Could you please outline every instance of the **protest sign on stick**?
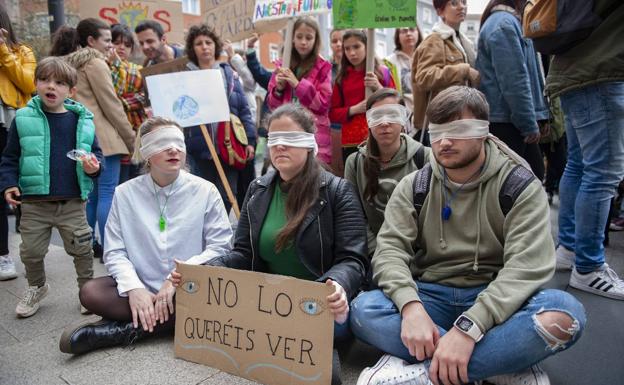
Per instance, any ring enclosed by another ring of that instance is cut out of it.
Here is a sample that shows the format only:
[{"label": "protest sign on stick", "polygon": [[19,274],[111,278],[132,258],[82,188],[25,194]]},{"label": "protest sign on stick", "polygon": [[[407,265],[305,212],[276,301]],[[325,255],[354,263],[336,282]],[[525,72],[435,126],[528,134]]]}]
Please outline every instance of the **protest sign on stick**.
[{"label": "protest sign on stick", "polygon": [[207,70],[189,71],[149,76],[146,80],[154,115],[169,118],[176,121],[183,127],[197,126],[201,124],[225,121],[229,121],[229,110],[228,99],[223,86],[215,86],[225,84],[220,70],[209,69]]},{"label": "protest sign on stick", "polygon": [[255,0],[204,0],[203,5],[204,12],[203,17],[205,23],[209,26],[214,28],[216,33],[223,39],[227,39],[234,42],[242,40],[250,37],[255,33],[261,34],[262,33],[278,31],[286,26],[286,19],[268,21],[258,25],[254,25],[253,18],[255,7]]},{"label": "protest sign on stick", "polygon": [[328,385],[331,381],[333,334],[333,317],[327,306],[326,297],[334,290],[325,284],[282,276],[217,267],[179,264],[177,268],[184,280],[176,291],[175,355],[180,358],[214,367],[235,375],[266,384],[301,384]]},{"label": "protest sign on stick", "polygon": [[383,28],[416,27],[416,0],[333,0],[333,21],[334,27],[338,29],[361,28]]},{"label": "protest sign on stick", "polygon": [[221,70],[211,69],[207,70],[176,72],[149,76],[145,78],[150,97],[151,104],[154,116],[166,117],[175,121],[183,127],[188,127],[200,125],[205,140],[217,169],[228,198],[238,219],[240,215],[239,207],[226,177],[218,155],[211,138],[208,134],[204,124],[218,122],[229,121],[230,113],[227,95],[223,86],[224,82]]},{"label": "protest sign on stick", "polygon": [[288,20],[285,38],[284,39],[284,49],[282,57],[282,68],[289,68],[292,50],[293,32],[293,28],[296,16],[306,16],[331,12],[332,0],[298,1],[300,0],[256,0],[253,15],[253,21],[255,26],[265,26],[269,23],[279,20]]},{"label": "protest sign on stick", "polygon": [[[332,14],[334,27],[338,29],[363,28],[367,28],[367,53],[366,72],[374,71],[375,43],[375,28],[385,28],[416,27],[416,1],[412,0],[334,0]],[[372,90],[367,86],[366,93],[367,98]]]}]

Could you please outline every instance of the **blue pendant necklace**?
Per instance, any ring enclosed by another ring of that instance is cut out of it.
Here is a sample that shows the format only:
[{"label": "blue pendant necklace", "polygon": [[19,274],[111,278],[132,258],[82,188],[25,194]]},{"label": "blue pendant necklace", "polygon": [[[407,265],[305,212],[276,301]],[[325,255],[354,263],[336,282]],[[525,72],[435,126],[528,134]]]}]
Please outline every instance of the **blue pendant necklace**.
[{"label": "blue pendant necklace", "polygon": [[463,188],[467,184],[471,181],[482,172],[483,167],[480,167],[467,181],[460,185],[458,189],[451,194],[449,199],[447,188],[448,177],[444,168],[443,171],[443,186],[442,186],[444,198],[444,205],[441,211],[441,218],[445,221],[449,220],[452,214],[452,210],[450,206],[452,202]]}]

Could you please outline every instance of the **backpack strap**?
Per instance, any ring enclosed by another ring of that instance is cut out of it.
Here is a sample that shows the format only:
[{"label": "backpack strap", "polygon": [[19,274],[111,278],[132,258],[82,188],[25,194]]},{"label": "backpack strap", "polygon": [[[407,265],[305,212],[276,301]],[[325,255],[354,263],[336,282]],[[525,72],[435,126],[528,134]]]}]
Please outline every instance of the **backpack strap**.
[{"label": "backpack strap", "polygon": [[432,174],[432,168],[430,163],[427,164],[418,171],[417,171],[413,181],[413,203],[417,213],[417,217],[419,216],[423,205],[426,198],[429,192]]},{"label": "backpack strap", "polygon": [[419,168],[419,170],[424,167],[425,159],[425,150],[424,146],[421,146],[417,151],[414,156],[413,159],[418,170]]},{"label": "backpack strap", "polygon": [[512,208],[517,198],[535,178],[534,174],[529,170],[522,166],[518,165],[512,169],[504,181],[499,194],[499,203],[504,216],[506,216]]}]

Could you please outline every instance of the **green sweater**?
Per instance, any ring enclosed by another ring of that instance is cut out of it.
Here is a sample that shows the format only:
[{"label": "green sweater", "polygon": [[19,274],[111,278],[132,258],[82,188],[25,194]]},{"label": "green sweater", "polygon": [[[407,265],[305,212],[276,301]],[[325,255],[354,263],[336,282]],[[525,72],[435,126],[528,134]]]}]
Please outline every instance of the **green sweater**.
[{"label": "green sweater", "polygon": [[623,0],[595,0],[594,11],[599,15],[604,17],[604,21],[597,27],[587,39],[563,54],[555,55],[548,72],[546,91],[551,97],[567,91],[597,83],[624,81],[624,5],[620,5],[615,11],[607,15],[605,14],[612,5]]},{"label": "green sweater", "polygon": [[[356,186],[368,223],[367,229],[369,254],[371,258],[376,248],[376,237],[384,220],[384,212],[388,201],[399,181],[408,174],[417,170],[415,158],[416,153],[423,145],[405,134],[401,134],[401,146],[386,168],[379,173],[379,190],[373,201],[365,199],[364,193],[368,179],[364,171],[364,162],[367,156],[366,144],[360,145],[357,152],[347,158],[344,177]],[[431,151],[430,147],[424,147],[424,158],[425,162],[429,161]]]},{"label": "green sweater", "polygon": [[295,277],[296,278],[308,280],[315,280],[316,278],[303,264],[297,255],[295,248],[293,243],[278,252],[275,249],[275,243],[277,236],[287,222],[285,206],[286,204],[287,194],[282,191],[278,184],[274,189],[274,193],[268,210],[260,232],[259,243],[260,257],[267,265],[269,273]]},{"label": "green sweater", "polygon": [[385,219],[377,238],[377,248],[372,261],[373,279],[401,311],[406,303],[419,300],[415,280],[457,287],[471,287],[488,284],[465,315],[473,319],[484,333],[492,327],[505,321],[542,285],[555,273],[554,245],[550,229],[549,207],[546,196],[539,181],[535,180],[522,192],[506,217],[502,213],[497,196],[506,177],[516,164],[487,139],[486,144],[486,160],[480,179],[466,185],[450,204],[454,214],[446,222],[441,219],[443,200],[441,169],[432,156],[430,161],[433,171],[430,191],[417,218],[413,203],[413,182],[415,173],[408,175],[397,186],[386,208]]}]

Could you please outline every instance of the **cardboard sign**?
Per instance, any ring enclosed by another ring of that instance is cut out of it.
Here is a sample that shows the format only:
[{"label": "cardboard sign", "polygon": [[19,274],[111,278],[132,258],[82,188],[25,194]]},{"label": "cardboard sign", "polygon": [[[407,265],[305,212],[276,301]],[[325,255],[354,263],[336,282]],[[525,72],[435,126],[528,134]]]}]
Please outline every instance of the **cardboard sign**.
[{"label": "cardboard sign", "polygon": [[232,41],[239,41],[250,37],[255,33],[259,33],[275,32],[285,27],[287,20],[274,20],[254,25],[253,18],[255,7],[255,0],[204,0],[204,22],[215,29],[216,33],[223,39],[228,39]]},{"label": "cardboard sign", "polygon": [[385,28],[416,27],[416,0],[333,0],[333,20],[334,28],[340,29],[359,28]]},{"label": "cardboard sign", "polygon": [[185,56],[169,61],[152,65],[147,67],[143,67],[140,71],[143,78],[153,75],[163,74],[186,71],[187,69],[186,65],[189,61],[188,56]]},{"label": "cardboard sign", "polygon": [[274,275],[216,267],[179,264],[178,269],[184,280],[176,295],[175,356],[180,358],[214,367],[235,375],[266,384],[320,384],[327,385],[331,383],[333,332],[333,317],[326,304],[326,298],[333,290],[321,283]]},{"label": "cardboard sign", "polygon": [[127,25],[133,31],[138,24],[144,20],[154,20],[160,23],[163,27],[168,42],[184,44],[184,30],[182,8],[181,2],[161,0],[149,0],[145,1],[125,0],[91,0],[87,1],[80,1],[80,14],[81,18],[93,17],[98,18],[109,24],[121,23]]},{"label": "cardboard sign", "polygon": [[230,119],[228,101],[225,90],[223,77],[221,71],[217,69],[189,71],[149,76],[145,79],[150,96],[150,100],[154,116],[166,117],[174,120],[183,127],[187,127],[216,122],[226,121]]},{"label": "cardboard sign", "polygon": [[332,0],[293,0],[289,1],[279,0],[256,0],[253,18],[254,23],[261,21],[270,20],[300,16],[318,14],[331,12],[332,4]]}]

